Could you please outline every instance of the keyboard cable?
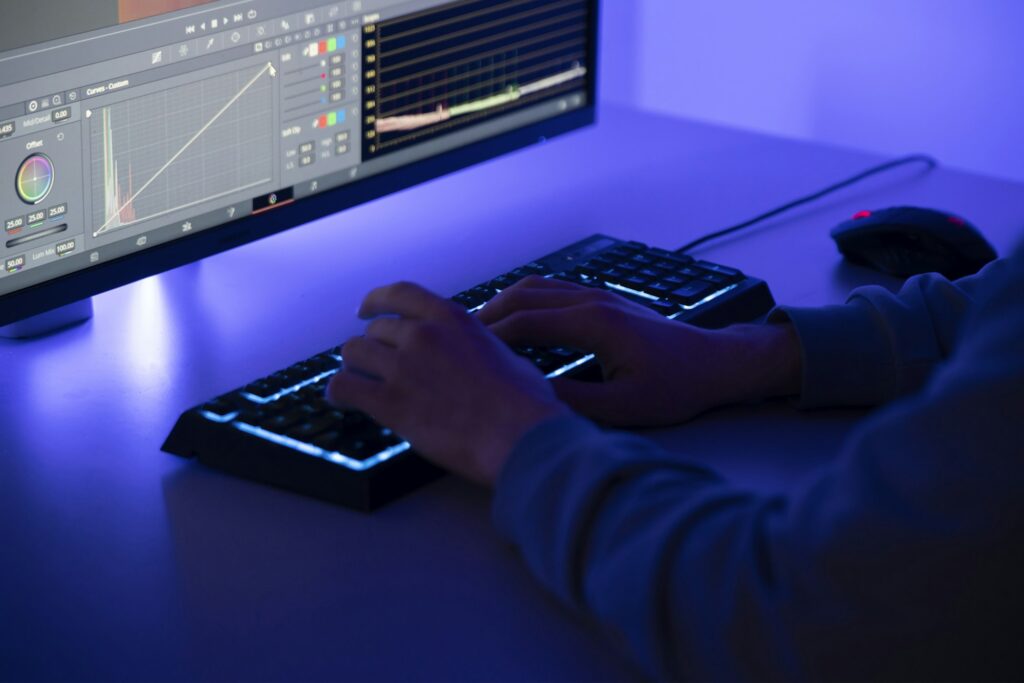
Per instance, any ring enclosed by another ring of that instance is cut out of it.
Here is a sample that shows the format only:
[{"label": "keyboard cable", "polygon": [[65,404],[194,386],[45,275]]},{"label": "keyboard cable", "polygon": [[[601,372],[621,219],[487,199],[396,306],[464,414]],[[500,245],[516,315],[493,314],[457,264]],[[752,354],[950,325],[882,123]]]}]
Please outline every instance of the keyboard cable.
[{"label": "keyboard cable", "polygon": [[676,250],[676,254],[686,254],[702,244],[739,232],[769,219],[832,194],[876,175],[907,165],[920,163],[927,166],[926,173],[939,167],[939,163],[934,157],[924,154],[914,154],[877,165],[807,196],[800,198],[741,223],[727,228],[710,233],[692,241]]}]

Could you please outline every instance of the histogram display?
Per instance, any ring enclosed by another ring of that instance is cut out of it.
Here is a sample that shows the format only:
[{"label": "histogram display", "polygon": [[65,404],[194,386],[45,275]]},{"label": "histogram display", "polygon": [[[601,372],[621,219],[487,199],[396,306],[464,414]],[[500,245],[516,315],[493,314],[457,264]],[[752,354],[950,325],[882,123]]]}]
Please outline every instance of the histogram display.
[{"label": "histogram display", "polygon": [[364,26],[364,157],[369,158],[409,146],[539,101],[584,88],[587,76],[588,10],[585,0],[507,0],[501,2],[470,0]]},{"label": "histogram display", "polygon": [[269,183],[272,177],[273,153],[273,101],[272,80],[277,73],[270,63],[129,100],[90,112],[92,160],[93,232],[96,236]]}]

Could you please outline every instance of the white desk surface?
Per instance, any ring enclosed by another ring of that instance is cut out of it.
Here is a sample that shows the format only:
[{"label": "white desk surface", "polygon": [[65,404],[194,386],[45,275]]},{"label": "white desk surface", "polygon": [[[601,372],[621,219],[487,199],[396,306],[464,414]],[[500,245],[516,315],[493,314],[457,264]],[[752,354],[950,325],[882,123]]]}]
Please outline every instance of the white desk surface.
[{"label": "white desk surface", "polygon": [[[260,680],[623,680],[636,674],[591,628],[547,596],[490,526],[488,494],[450,477],[369,516],[223,475],[159,452],[160,444],[181,410],[338,343],[361,329],[353,313],[369,287],[411,278],[449,295],[596,232],[673,248],[704,232],[736,222],[880,161],[872,155],[773,138],[609,107],[598,126],[98,297],[93,322],[31,344],[0,341],[0,543],[0,679]],[[905,168],[698,252],[768,280],[779,302],[813,305],[841,301],[850,287],[883,279],[840,261],[827,231],[857,210],[905,204],[946,208],[976,221],[1003,254],[1024,234],[1024,185],[950,171]],[[782,403],[720,411],[680,428],[651,435],[681,453],[705,459],[756,490],[782,490],[827,462],[861,414],[842,411],[802,414]]]}]

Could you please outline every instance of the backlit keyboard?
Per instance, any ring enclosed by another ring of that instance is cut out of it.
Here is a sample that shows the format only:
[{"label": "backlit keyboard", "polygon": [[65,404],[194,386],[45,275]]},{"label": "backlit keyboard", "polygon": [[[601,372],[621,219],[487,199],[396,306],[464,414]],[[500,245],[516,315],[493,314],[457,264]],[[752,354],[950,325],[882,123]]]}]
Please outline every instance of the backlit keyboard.
[{"label": "backlit keyboard", "polygon": [[[414,453],[409,442],[358,411],[333,408],[324,398],[325,386],[343,361],[335,347],[184,412],[163,446],[166,451],[236,475],[362,510],[372,510],[435,479],[441,472]],[[639,244],[596,235],[461,293],[452,299],[474,313],[502,290],[532,274],[610,290],[667,317],[710,329],[758,319],[775,305],[766,284],[735,269]],[[594,356],[574,349],[519,348],[548,378],[569,375],[599,382],[600,369]]]}]

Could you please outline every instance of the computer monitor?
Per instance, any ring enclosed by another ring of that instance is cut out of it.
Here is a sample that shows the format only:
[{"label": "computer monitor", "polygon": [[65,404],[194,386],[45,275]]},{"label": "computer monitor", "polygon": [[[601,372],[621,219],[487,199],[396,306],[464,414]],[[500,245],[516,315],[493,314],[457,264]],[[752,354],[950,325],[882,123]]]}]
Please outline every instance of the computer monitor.
[{"label": "computer monitor", "polygon": [[593,122],[595,109],[597,0],[125,0],[36,0],[5,6],[0,34],[0,186],[0,326],[34,316],[130,282],[220,252]]}]

